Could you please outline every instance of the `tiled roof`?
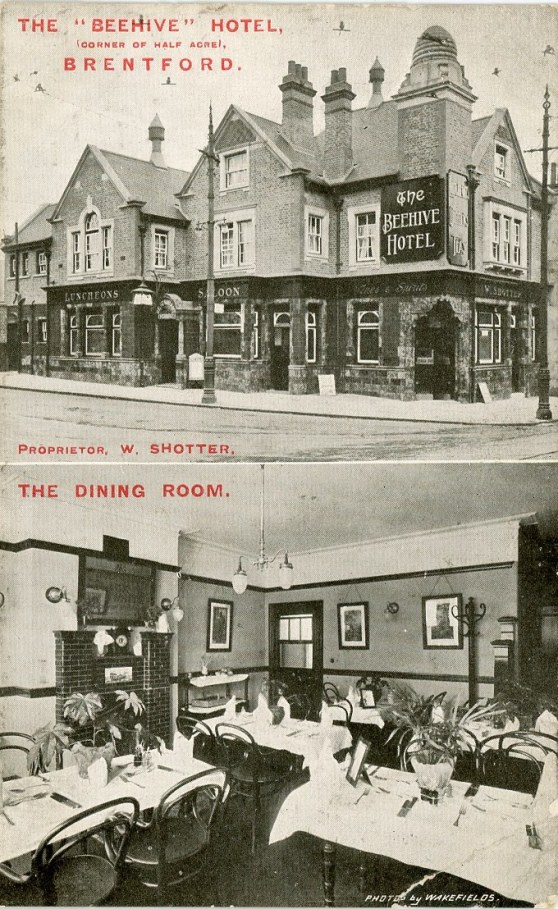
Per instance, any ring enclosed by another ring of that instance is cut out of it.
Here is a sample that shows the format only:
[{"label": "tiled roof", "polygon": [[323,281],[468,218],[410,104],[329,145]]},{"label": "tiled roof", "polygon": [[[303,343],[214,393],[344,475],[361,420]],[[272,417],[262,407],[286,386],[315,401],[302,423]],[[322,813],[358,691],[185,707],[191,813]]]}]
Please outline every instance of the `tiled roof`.
[{"label": "tiled roof", "polygon": [[[48,220],[52,215],[57,204],[48,204],[42,206],[34,212],[26,222],[18,228],[18,244],[23,245],[42,241],[50,238],[52,234],[52,228]],[[5,245],[8,246],[14,242],[14,235],[5,237]]]},{"label": "tiled roof", "polygon": [[472,147],[473,151],[474,151],[478,142],[479,141],[492,117],[491,116],[487,116],[472,121]]},{"label": "tiled roof", "polygon": [[120,179],[128,191],[131,199],[146,202],[142,210],[148,215],[183,220],[183,216],[176,206],[175,194],[178,193],[188,178],[188,172],[173,168],[160,168],[149,162],[108,151],[102,150],[101,153]]}]

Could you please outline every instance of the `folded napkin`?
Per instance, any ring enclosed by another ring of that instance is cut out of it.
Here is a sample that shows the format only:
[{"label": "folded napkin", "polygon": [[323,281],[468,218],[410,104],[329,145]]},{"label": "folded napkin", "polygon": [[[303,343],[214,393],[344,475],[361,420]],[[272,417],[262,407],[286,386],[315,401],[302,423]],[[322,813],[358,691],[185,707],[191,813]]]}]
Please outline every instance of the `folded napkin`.
[{"label": "folded napkin", "polygon": [[174,736],[173,751],[177,757],[179,762],[183,764],[189,764],[193,759],[194,738],[193,734],[189,739],[178,732]]},{"label": "folded napkin", "polygon": [[327,728],[332,726],[334,721],[333,717],[332,712],[325,701],[322,701],[322,706],[320,716],[320,724],[322,728]]},{"label": "folded napkin", "polygon": [[518,731],[520,728],[520,724],[519,720],[516,716],[513,720],[508,719],[504,726],[503,732],[509,732]]},{"label": "folded napkin", "polygon": [[284,714],[284,720],[290,720],[291,716],[291,706],[287,700],[283,695],[278,698],[277,706],[283,708]]},{"label": "folded napkin", "polygon": [[558,719],[554,714],[547,710],[544,710],[537,719],[535,726],[535,731],[554,736],[558,736]]},{"label": "folded napkin", "polygon": [[95,634],[93,641],[100,656],[104,653],[104,648],[114,643],[114,638],[108,634],[106,630],[102,629]]},{"label": "folded napkin", "polygon": [[546,756],[540,780],[533,805],[533,818],[541,823],[548,814],[550,810],[550,806],[558,799],[558,756],[552,753]]},{"label": "folded napkin", "polygon": [[360,697],[358,693],[352,684],[349,688],[347,696],[347,700],[351,703],[353,707],[359,706],[360,702]]},{"label": "folded napkin", "polygon": [[91,785],[97,788],[102,788],[106,786],[108,781],[108,768],[106,760],[102,757],[100,757],[88,766],[87,773]]},{"label": "folded napkin", "polygon": [[266,700],[263,694],[258,694],[258,704],[253,713],[254,720],[256,724],[261,726],[272,725],[273,721],[273,716],[269,708]]},{"label": "folded napkin", "polygon": [[236,718],[236,707],[237,701],[236,696],[233,695],[227,703],[225,707],[223,718],[225,722],[233,722]]},{"label": "folded napkin", "polygon": [[318,785],[323,793],[329,798],[334,791],[338,790],[344,780],[345,772],[343,767],[335,760],[330,744],[324,739],[321,749],[312,756],[309,756],[308,760],[310,771],[311,782]]}]

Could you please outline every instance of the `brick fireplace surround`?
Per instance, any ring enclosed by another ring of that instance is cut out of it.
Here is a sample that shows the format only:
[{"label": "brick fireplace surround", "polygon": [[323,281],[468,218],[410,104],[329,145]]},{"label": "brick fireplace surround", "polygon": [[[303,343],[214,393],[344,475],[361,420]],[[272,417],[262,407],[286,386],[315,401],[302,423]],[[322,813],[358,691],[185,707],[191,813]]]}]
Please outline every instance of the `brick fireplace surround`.
[{"label": "brick fireplace surround", "polygon": [[[170,709],[170,642],[173,634],[147,630],[141,631],[142,655],[121,654],[99,657],[93,640],[97,631],[81,629],[76,631],[55,631],[56,720],[62,722],[64,701],[73,693],[95,691],[102,697],[120,688],[135,691],[143,701],[146,709],[141,718],[142,725],[169,743],[172,736]],[[105,683],[105,668],[132,666],[133,676],[132,682]]]}]

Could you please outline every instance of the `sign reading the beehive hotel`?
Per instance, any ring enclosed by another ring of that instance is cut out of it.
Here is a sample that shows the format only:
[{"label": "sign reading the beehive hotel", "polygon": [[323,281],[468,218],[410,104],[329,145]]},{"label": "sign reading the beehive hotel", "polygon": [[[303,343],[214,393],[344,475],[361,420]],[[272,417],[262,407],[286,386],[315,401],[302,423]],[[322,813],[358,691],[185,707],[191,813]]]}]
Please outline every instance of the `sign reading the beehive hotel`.
[{"label": "sign reading the beehive hotel", "polygon": [[380,250],[382,259],[388,264],[435,259],[443,253],[443,181],[436,176],[405,181],[387,186],[382,189],[382,206]]}]

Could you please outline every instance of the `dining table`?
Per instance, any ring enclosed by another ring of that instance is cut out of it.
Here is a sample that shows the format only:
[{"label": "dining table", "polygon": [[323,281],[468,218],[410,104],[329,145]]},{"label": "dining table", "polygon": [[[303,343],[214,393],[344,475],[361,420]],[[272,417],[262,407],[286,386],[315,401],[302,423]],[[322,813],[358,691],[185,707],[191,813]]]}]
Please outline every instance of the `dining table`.
[{"label": "dining table", "polygon": [[235,714],[231,721],[222,717],[212,718],[204,721],[214,732],[219,723],[230,723],[245,730],[253,737],[257,744],[267,748],[287,751],[303,756],[303,767],[312,766],[325,746],[332,754],[352,747],[352,736],[347,726],[329,724],[300,719],[285,718],[278,724],[262,722],[253,714],[242,711]]},{"label": "dining table", "polygon": [[[558,891],[558,772],[555,755],[548,755],[536,795],[481,785],[473,791],[469,783],[452,780],[450,790],[436,805],[422,799],[414,773],[371,765],[355,787],[348,781],[342,768],[333,776],[329,767],[327,781],[316,776],[288,795],[280,809],[270,833],[270,844],[286,839],[297,832],[307,833],[322,840],[322,876],[325,905],[334,905],[336,847],[340,845],[357,850],[364,856],[386,856],[404,863],[437,872],[446,872],[512,899],[541,904]],[[394,902],[402,895],[375,893],[366,895],[366,902]],[[374,860],[367,858],[373,872]]]},{"label": "dining table", "polygon": [[[101,805],[113,799],[126,796],[135,797],[142,811],[156,807],[164,793],[173,785],[202,771],[214,769],[211,765],[191,757],[187,759],[168,749],[149,767],[135,767],[133,755],[117,758],[110,768],[107,785],[97,785],[88,777],[80,776],[77,764],[44,774],[5,781],[3,785],[3,808],[0,812],[0,863],[8,862],[33,852],[47,833],[59,824],[77,815],[84,809]],[[86,829],[86,818],[82,829]]]}]

